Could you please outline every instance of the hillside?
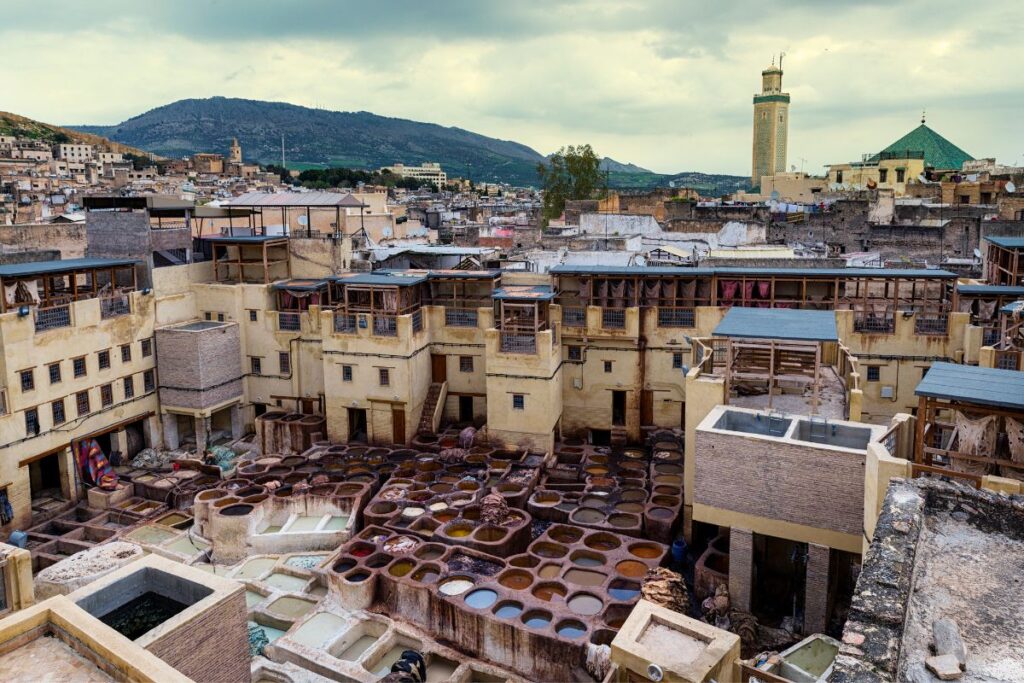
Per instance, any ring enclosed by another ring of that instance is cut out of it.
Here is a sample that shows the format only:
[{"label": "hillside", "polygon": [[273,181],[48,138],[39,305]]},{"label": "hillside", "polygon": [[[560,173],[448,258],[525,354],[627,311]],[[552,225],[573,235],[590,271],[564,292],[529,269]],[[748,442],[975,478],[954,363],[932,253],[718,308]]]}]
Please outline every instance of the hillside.
[{"label": "hillside", "polygon": [[290,166],[303,168],[332,167],[374,169],[399,162],[410,164],[438,161],[450,176],[466,176],[478,181],[504,181],[526,184],[537,183],[536,166],[544,157],[526,145],[487,137],[457,128],[380,116],[366,112],[341,112],[313,109],[285,103],[216,97],[181,100],[152,110],[113,126],[71,126],[77,130],[97,134],[167,156],[178,157],[200,152],[227,152],[233,136],[238,138],[246,160],[264,163],[280,163],[282,133],[284,137],[286,161]]},{"label": "hillside", "polygon": [[[204,99],[185,99],[166,105],[111,126],[70,126],[75,130],[102,136],[165,156],[179,157],[201,152],[227,152],[233,136],[239,139],[246,160],[262,163],[280,163],[282,132],[284,136],[286,160],[290,168],[315,169],[334,167],[372,170],[399,162],[410,164],[437,161],[451,177],[467,177],[479,182],[507,182],[519,185],[538,185],[536,166],[547,158],[524,144],[488,137],[458,128],[375,115],[367,112],[341,112],[307,108],[286,103],[219,97]],[[662,175],[634,165],[605,158],[601,166],[610,171],[609,184],[612,188],[645,189],[667,185],[670,180],[679,178],[714,195],[743,184],[739,176],[715,176],[698,173]]]},{"label": "hillside", "polygon": [[10,135],[22,138],[38,139],[49,144],[68,142],[93,145],[107,151],[125,154],[132,154],[140,156],[150,156],[140,149],[107,139],[98,135],[44,123],[29,118],[14,114],[0,111],[0,135]]}]

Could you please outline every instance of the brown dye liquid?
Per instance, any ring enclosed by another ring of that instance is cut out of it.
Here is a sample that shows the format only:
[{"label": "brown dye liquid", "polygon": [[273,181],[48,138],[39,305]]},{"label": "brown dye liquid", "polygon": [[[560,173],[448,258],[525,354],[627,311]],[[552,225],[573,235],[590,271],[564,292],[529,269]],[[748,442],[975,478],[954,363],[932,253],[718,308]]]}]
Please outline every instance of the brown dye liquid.
[{"label": "brown dye liquid", "polygon": [[662,554],[655,546],[640,545],[630,547],[630,553],[638,557],[646,559],[653,559],[658,557]]},{"label": "brown dye liquid", "polygon": [[616,569],[625,576],[632,578],[642,578],[645,574],[647,570],[647,566],[641,562],[630,560],[626,560],[616,564]]},{"label": "brown dye liquid", "polygon": [[[579,585],[592,586],[598,586],[604,583],[606,575],[598,572],[579,569],[570,569],[565,575],[565,581]],[[646,566],[643,570],[646,571]]]},{"label": "brown dye liquid", "polygon": [[538,570],[538,574],[541,578],[548,579],[557,577],[561,569],[561,565],[547,565]]},{"label": "brown dye liquid", "polygon": [[557,595],[561,597],[565,596],[566,592],[566,588],[556,585],[543,585],[535,588],[532,592],[534,596],[541,600],[547,601],[551,601],[554,596]]},{"label": "brown dye liquid", "polygon": [[514,590],[523,590],[527,588],[531,585],[532,581],[531,577],[526,574],[520,574],[510,574],[503,577],[500,580],[501,585]]}]

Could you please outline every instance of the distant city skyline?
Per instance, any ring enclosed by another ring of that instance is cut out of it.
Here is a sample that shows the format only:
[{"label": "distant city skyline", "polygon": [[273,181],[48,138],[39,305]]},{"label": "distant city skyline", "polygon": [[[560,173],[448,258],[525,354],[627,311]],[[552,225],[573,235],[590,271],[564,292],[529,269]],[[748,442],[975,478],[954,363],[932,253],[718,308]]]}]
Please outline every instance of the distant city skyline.
[{"label": "distant city skyline", "polygon": [[827,1],[697,3],[662,0],[645,2],[557,1],[490,4],[454,0],[438,4],[397,1],[368,4],[326,0],[229,2],[47,2],[14,0],[6,5],[0,38],[10,59],[0,109],[56,124],[112,124],[179,99],[219,95],[285,102],[334,110],[362,111],[462,128],[528,145],[545,155],[566,144],[590,143],[601,155],[666,173],[692,170],[749,175],[753,93],[760,90],[760,74],[775,54],[785,51],[785,90],[791,94],[788,164],[818,174],[826,163],[851,161],[882,148],[917,126],[924,109],[930,126],[975,157],[996,157],[1005,164],[1024,164],[1024,141],[1018,119],[1024,108],[1024,75],[1019,68],[1018,26],[1024,25],[1024,9],[1019,4],[967,6],[948,0],[846,3]]}]

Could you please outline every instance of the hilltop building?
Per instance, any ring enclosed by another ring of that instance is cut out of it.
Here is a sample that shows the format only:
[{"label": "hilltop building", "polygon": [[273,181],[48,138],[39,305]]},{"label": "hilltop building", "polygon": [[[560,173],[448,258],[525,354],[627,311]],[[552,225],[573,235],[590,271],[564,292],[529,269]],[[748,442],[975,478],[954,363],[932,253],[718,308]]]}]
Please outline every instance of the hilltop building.
[{"label": "hilltop building", "polygon": [[788,114],[790,95],[782,91],[782,72],[780,54],[780,65],[773,64],[762,72],[762,92],[753,96],[754,113],[751,185],[755,187],[760,185],[762,177],[774,175],[786,171],[788,127]]},{"label": "hilltop building", "polygon": [[381,173],[389,173],[404,178],[410,178],[431,183],[439,187],[443,187],[447,182],[447,175],[442,169],[439,163],[433,162],[424,163],[419,166],[407,166],[401,163],[379,169]]}]

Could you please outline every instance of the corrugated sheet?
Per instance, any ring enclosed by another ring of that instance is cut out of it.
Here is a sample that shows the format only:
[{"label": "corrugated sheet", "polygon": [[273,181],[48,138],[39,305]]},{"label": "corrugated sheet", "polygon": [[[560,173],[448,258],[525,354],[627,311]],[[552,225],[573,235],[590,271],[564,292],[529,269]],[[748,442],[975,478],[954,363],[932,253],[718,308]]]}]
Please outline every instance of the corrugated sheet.
[{"label": "corrugated sheet", "polygon": [[918,385],[915,392],[919,396],[965,402],[973,404],[1024,410],[1024,372],[964,365],[945,362],[935,362]]},{"label": "corrugated sheet", "polygon": [[137,264],[137,260],[131,259],[78,258],[73,259],[46,261],[0,265],[0,277],[10,278],[70,272],[76,270],[97,269],[133,265]]},{"label": "corrugated sheet", "polygon": [[802,341],[838,341],[838,334],[834,312],[796,309],[779,309],[731,307],[713,332],[714,336],[724,337],[772,339]]},{"label": "corrugated sheet", "polygon": [[312,192],[304,193],[290,192],[272,193],[250,192],[231,199],[223,204],[227,206],[264,207],[324,207],[357,208],[368,205],[363,204],[351,194],[345,194],[330,192]]}]

